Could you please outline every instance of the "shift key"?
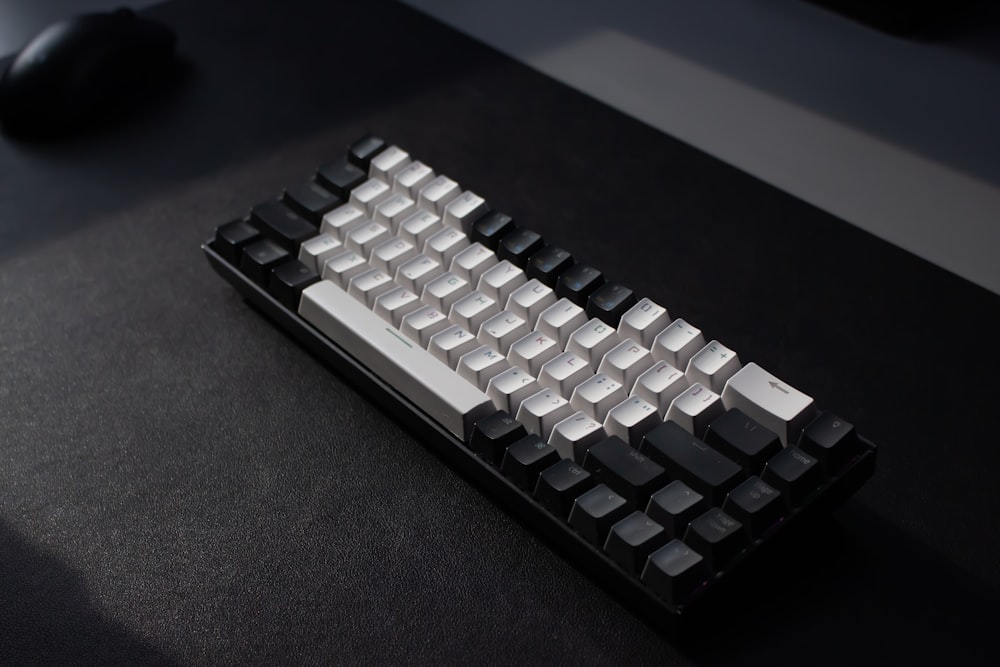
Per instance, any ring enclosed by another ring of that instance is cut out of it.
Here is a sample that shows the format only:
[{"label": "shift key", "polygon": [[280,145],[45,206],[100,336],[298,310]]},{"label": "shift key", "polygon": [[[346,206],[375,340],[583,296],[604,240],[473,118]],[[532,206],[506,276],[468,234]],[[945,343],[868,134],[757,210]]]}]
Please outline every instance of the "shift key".
[{"label": "shift key", "polygon": [[675,422],[668,421],[647,432],[638,450],[664,467],[670,479],[681,480],[695,491],[708,498],[711,505],[720,506],[727,493],[738,485],[745,478],[741,466],[724,456],[693,436]]}]

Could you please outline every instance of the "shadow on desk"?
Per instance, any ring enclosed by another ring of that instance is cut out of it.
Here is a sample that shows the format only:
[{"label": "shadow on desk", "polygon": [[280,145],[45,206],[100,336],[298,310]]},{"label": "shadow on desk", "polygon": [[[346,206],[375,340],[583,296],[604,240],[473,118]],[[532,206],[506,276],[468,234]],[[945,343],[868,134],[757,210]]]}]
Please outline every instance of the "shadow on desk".
[{"label": "shadow on desk", "polygon": [[992,664],[995,654],[991,646],[1000,594],[927,546],[916,541],[857,503],[849,503],[834,515],[796,532],[788,549],[757,571],[753,581],[744,581],[729,599],[741,601],[708,624],[685,652],[698,664],[739,664],[750,654],[758,664],[784,664],[792,656],[801,656],[800,664],[821,665],[868,664]]},{"label": "shadow on desk", "polygon": [[174,664],[158,650],[132,635],[121,625],[105,617],[94,604],[79,573],[51,555],[25,541],[21,536],[0,520],[0,664]]}]

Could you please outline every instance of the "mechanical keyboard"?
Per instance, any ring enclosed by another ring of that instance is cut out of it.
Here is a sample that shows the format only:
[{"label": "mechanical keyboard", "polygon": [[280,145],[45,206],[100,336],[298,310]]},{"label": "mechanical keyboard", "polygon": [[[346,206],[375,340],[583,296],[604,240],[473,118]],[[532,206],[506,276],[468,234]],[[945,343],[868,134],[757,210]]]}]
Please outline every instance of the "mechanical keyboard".
[{"label": "mechanical keyboard", "polygon": [[821,408],[807,395],[648,298],[640,295],[488,204],[485,198],[378,137],[367,135],[350,144],[346,154],[318,168],[313,178],[251,208],[249,215],[221,225],[202,247],[212,266],[245,298],[385,408],[430,447],[653,625],[668,630],[706,608],[734,575],[751,570],[758,554],[805,517],[836,505],[862,486],[875,470],[876,448],[844,418]]}]

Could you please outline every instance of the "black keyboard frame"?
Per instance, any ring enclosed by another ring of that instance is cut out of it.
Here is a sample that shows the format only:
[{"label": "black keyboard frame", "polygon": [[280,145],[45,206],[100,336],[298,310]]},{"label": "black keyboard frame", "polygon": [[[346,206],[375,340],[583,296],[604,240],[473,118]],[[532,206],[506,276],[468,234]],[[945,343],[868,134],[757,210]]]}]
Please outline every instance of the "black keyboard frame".
[{"label": "black keyboard frame", "polygon": [[388,413],[436,454],[496,500],[504,508],[631,609],[651,626],[677,640],[696,631],[701,618],[710,618],[713,606],[724,604],[725,590],[735,590],[735,580],[720,586],[724,580],[741,578],[754,569],[746,562],[758,559],[789,531],[789,527],[802,523],[802,517],[832,510],[856,491],[874,474],[877,450],[874,444],[862,437],[860,451],[839,475],[829,480],[815,493],[810,502],[791,512],[774,533],[757,540],[680,605],[666,602],[597,548],[578,535],[567,522],[554,515],[502,475],[499,469],[479,457],[461,441],[422,411],[407,398],[355,359],[349,352],[330,340],[316,328],[279,302],[215,251],[211,239],[201,246],[211,266],[251,304]]}]

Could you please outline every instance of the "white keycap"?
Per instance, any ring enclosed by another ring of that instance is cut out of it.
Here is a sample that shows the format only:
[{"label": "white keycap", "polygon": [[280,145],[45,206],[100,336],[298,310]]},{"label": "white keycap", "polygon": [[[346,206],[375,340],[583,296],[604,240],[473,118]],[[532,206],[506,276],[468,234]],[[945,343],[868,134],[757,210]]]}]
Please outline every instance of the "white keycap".
[{"label": "white keycap", "polygon": [[[525,319],[532,328],[536,325],[538,318],[544,310],[556,302],[555,292],[550,287],[533,278],[521,285],[511,293],[506,303],[507,309]],[[481,280],[481,285],[485,278]]]},{"label": "white keycap", "polygon": [[671,404],[667,411],[666,419],[677,423],[697,438],[703,439],[708,425],[717,417],[724,413],[725,409],[720,396],[700,383],[692,385],[678,396]]},{"label": "white keycap", "polygon": [[476,387],[458,376],[425,351],[415,346],[332,282],[324,280],[304,289],[298,313],[389,385],[395,387],[419,408],[461,440],[467,441],[476,421],[494,413],[495,408],[491,400]]},{"label": "white keycap", "polygon": [[401,221],[409,217],[416,209],[415,202],[407,196],[403,194],[395,193],[383,200],[374,207],[373,219],[386,225],[395,233]]},{"label": "white keycap", "polygon": [[443,269],[437,261],[420,254],[418,254],[400,265],[395,274],[395,282],[419,293],[423,293],[423,288],[429,281],[443,273]]},{"label": "white keycap", "polygon": [[481,346],[467,353],[460,358],[457,369],[460,376],[479,387],[481,390],[485,391],[490,380],[496,375],[510,367],[505,357],[500,353],[485,345]]},{"label": "white keycap", "polygon": [[433,213],[422,210],[419,210],[402,221],[399,226],[397,232],[398,235],[409,240],[419,248],[423,248],[427,239],[442,228],[440,217]]},{"label": "white keycap", "polygon": [[457,253],[469,245],[469,241],[464,233],[449,227],[445,227],[428,238],[424,245],[423,254],[435,259],[445,266],[450,266],[451,261]]},{"label": "white keycap", "polygon": [[350,249],[360,253],[367,258],[371,253],[375,246],[390,238],[389,228],[383,224],[371,221],[348,232],[344,241],[345,246]]},{"label": "white keycap", "polygon": [[480,292],[474,291],[454,302],[449,311],[449,320],[471,331],[478,332],[479,328],[486,320],[500,312],[498,304],[492,299]]},{"label": "white keycap", "polygon": [[[488,269],[498,263],[495,253],[481,244],[477,242],[466,247],[457,253],[452,260],[449,271],[464,278],[472,284],[477,285],[482,274]],[[490,295],[495,300],[499,300]]]},{"label": "white keycap", "polygon": [[657,361],[652,367],[640,375],[631,391],[631,395],[640,397],[656,407],[660,416],[665,419],[667,410],[674,399],[690,386],[685,374],[664,361]]},{"label": "white keycap", "polygon": [[630,393],[638,377],[652,366],[654,361],[648,350],[630,339],[625,339],[605,354],[598,367],[598,371],[608,375],[624,385],[626,391]]},{"label": "white keycap", "polygon": [[644,347],[649,348],[657,335],[667,328],[670,323],[669,315],[666,309],[647,298],[643,298],[623,315],[618,327],[619,335],[624,338],[631,338]]},{"label": "white keycap", "polygon": [[602,422],[612,408],[626,400],[628,396],[622,384],[603,373],[599,373],[580,384],[574,389],[570,399],[571,405],[576,409]]},{"label": "white keycap", "polygon": [[634,448],[638,448],[644,435],[662,422],[656,407],[638,397],[630,397],[609,411],[603,423],[604,429],[609,436],[616,436],[628,443]]},{"label": "white keycap", "polygon": [[325,214],[320,227],[320,232],[342,241],[347,232],[366,221],[367,217],[363,209],[349,204],[345,204]]},{"label": "white keycap", "polygon": [[403,334],[416,342],[425,349],[429,346],[431,337],[451,325],[446,316],[441,312],[429,306],[425,306],[405,315],[399,328]]},{"label": "white keycap", "polygon": [[374,306],[375,298],[396,287],[387,273],[379,269],[370,269],[351,278],[348,284],[347,293],[362,302],[370,309]]},{"label": "white keycap", "polygon": [[397,146],[393,145],[385,149],[377,155],[373,157],[370,163],[369,176],[375,178],[379,178],[384,181],[391,182],[394,175],[411,162],[411,159],[408,153]]},{"label": "white keycap", "polygon": [[598,318],[593,318],[571,334],[566,345],[566,349],[575,353],[588,361],[592,368],[596,371],[605,354],[621,342],[615,329]]},{"label": "white keycap", "polygon": [[727,381],[741,368],[741,364],[736,353],[715,340],[713,340],[691,358],[686,371],[688,381],[692,384],[698,382],[708,387],[714,392],[721,393]]},{"label": "white keycap", "polygon": [[445,313],[449,313],[452,305],[460,299],[471,292],[471,287],[467,281],[448,272],[430,280],[425,285],[421,294],[421,299],[425,304],[433,307]]},{"label": "white keycap", "polygon": [[486,393],[493,401],[498,410],[503,410],[515,416],[521,404],[525,399],[541,390],[535,378],[519,367],[510,367],[492,378],[487,386]]},{"label": "white keycap", "polygon": [[556,391],[549,389],[544,389],[524,400],[517,411],[516,419],[523,424],[530,433],[540,436],[543,440],[547,440],[554,426],[574,412],[566,399],[559,395]]},{"label": "white keycap", "polygon": [[375,246],[370,254],[370,264],[375,268],[380,268],[386,271],[391,275],[395,275],[399,267],[417,254],[416,248],[410,241],[397,237],[392,237]]},{"label": "white keycap", "polygon": [[349,204],[362,211],[369,217],[373,214],[375,206],[392,194],[390,186],[383,180],[376,178],[371,178],[354,188],[351,192],[349,200]]},{"label": "white keycap", "polygon": [[321,272],[326,259],[341,251],[343,247],[339,240],[328,234],[322,233],[315,237],[302,243],[299,251],[298,260],[318,273]]},{"label": "white keycap", "polygon": [[572,333],[587,323],[588,319],[583,308],[575,304],[563,296],[554,304],[543,311],[535,325],[536,329],[558,340],[561,347],[565,348]]},{"label": "white keycap", "polygon": [[552,446],[559,454],[561,458],[581,461],[590,447],[605,438],[606,434],[601,423],[580,411],[578,411],[555,425],[547,443]]},{"label": "white keycap", "polygon": [[453,325],[432,336],[427,349],[433,356],[452,369],[456,368],[458,362],[462,355],[480,346],[474,335],[457,325]]},{"label": "white keycap", "polygon": [[563,352],[544,364],[538,375],[539,384],[545,387],[557,390],[563,396],[570,396],[576,386],[593,376],[593,372],[585,359],[572,352]]},{"label": "white keycap", "polygon": [[438,175],[420,189],[417,200],[419,207],[433,212],[439,215],[443,214],[445,206],[458,196],[461,192],[459,184],[446,176]]},{"label": "white keycap", "polygon": [[656,337],[651,348],[651,353],[655,359],[665,361],[678,369],[686,369],[691,357],[706,344],[701,330],[678,318],[671,323],[665,330]]},{"label": "white keycap", "polygon": [[812,398],[782,381],[753,362],[750,362],[730,378],[722,392],[722,401],[727,408],[738,408],[755,420],[778,435],[783,445],[796,444],[802,430],[814,417],[816,409]]},{"label": "white keycap", "polygon": [[512,364],[520,367],[536,377],[544,364],[562,352],[557,340],[539,332],[532,332],[513,343],[508,353],[508,359]]},{"label": "white keycap", "polygon": [[471,222],[477,219],[489,211],[489,207],[482,197],[471,191],[465,191],[446,205],[442,216],[444,224],[466,232],[471,226]]},{"label": "white keycap", "polygon": [[434,178],[433,170],[428,166],[420,161],[412,161],[396,173],[393,178],[393,191],[406,195],[412,199],[416,199],[419,193],[420,188]]},{"label": "white keycap", "polygon": [[507,311],[502,311],[496,315],[486,320],[480,327],[477,337],[481,343],[499,351],[506,356],[514,342],[531,332],[530,328],[525,320]]},{"label": "white keycap", "polygon": [[478,289],[489,295],[502,304],[507,302],[511,294],[526,282],[526,277],[523,270],[506,260],[502,260],[483,273],[479,280]]},{"label": "white keycap", "polygon": [[400,328],[405,315],[423,307],[417,294],[403,287],[397,287],[378,296],[374,301],[373,311],[396,328]]},{"label": "white keycap", "polygon": [[344,252],[336,254],[325,261],[321,275],[322,279],[330,280],[346,290],[351,279],[371,268],[365,259],[360,254],[350,250],[345,250]]}]

